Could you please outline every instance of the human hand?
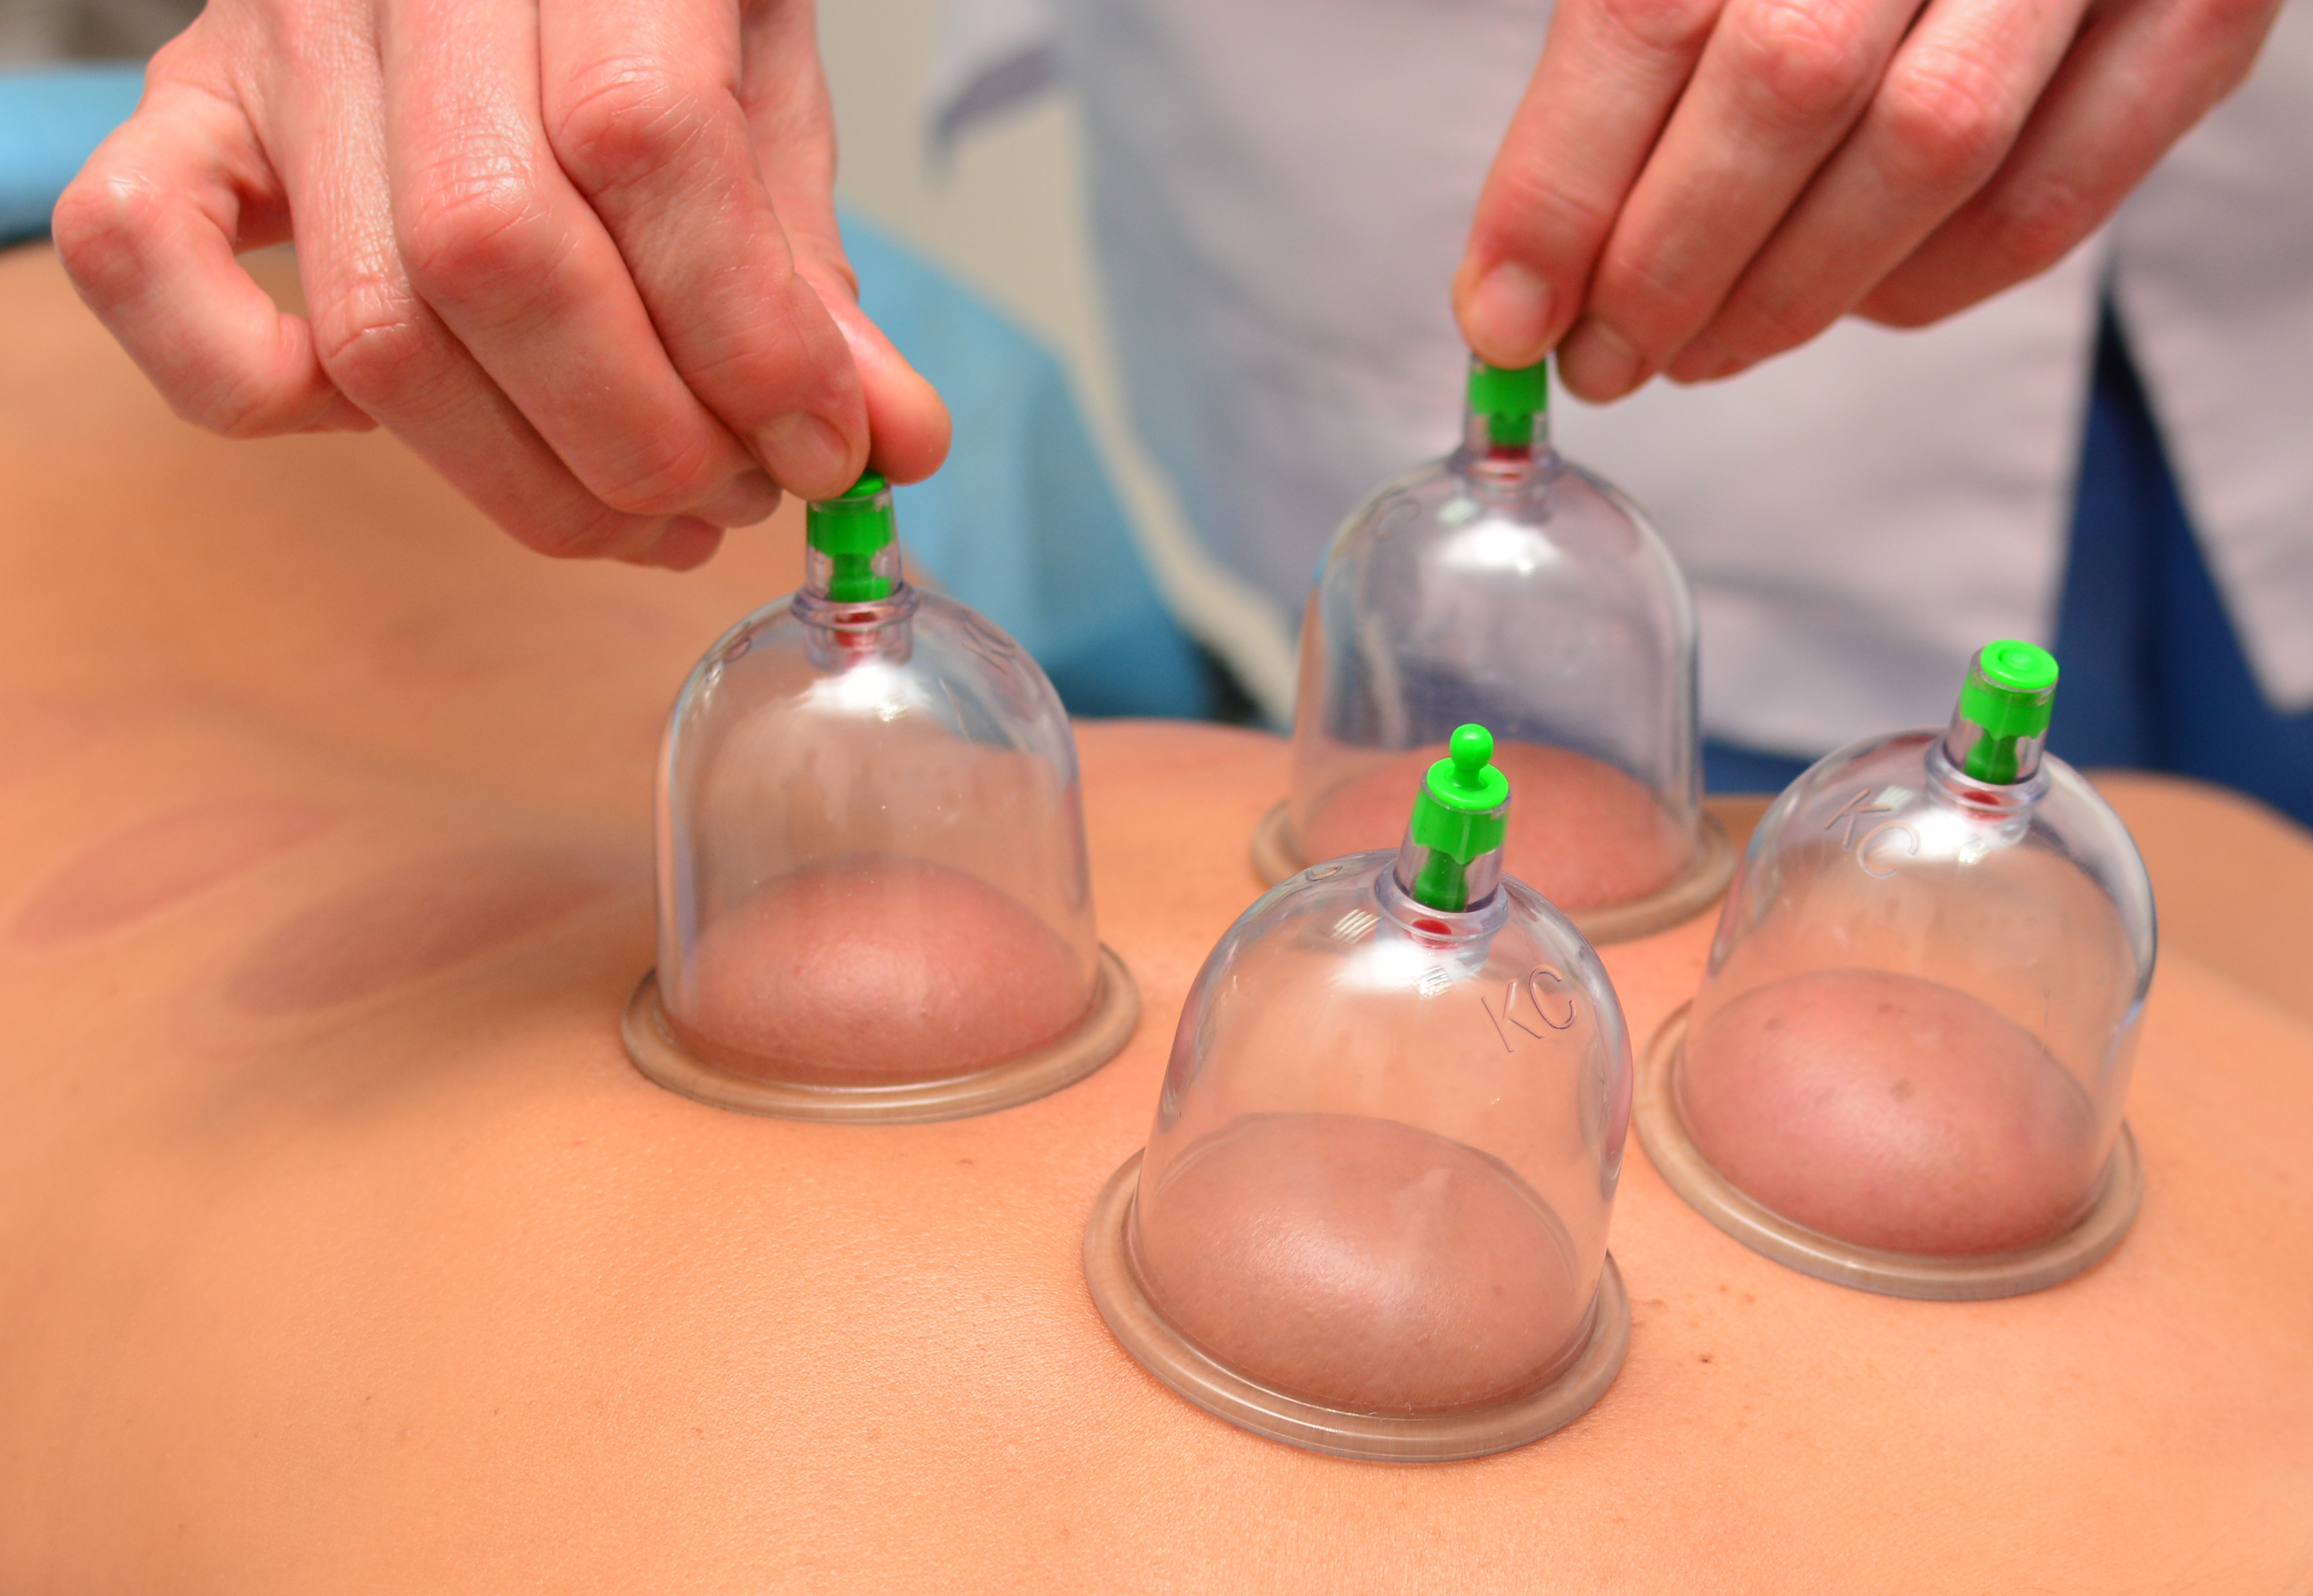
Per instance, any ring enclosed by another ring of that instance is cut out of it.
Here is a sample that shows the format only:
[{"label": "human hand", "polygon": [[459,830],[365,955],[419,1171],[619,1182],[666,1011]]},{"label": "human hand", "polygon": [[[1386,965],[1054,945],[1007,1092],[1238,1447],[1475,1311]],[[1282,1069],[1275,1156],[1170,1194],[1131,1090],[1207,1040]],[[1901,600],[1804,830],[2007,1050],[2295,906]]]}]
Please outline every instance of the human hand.
[{"label": "human hand", "polygon": [[[138,111],[99,149],[57,205],[53,233],[75,285],[180,415],[233,437],[386,425],[517,538],[543,552],[688,568],[711,556],[725,529],[770,515],[783,489],[816,498],[841,492],[869,465],[903,482],[928,474],[945,454],[949,420],[938,397],[860,312],[832,210],[833,131],[808,0],[214,0],[196,22],[153,59]],[[295,235],[308,315],[280,313],[234,256]]]},{"label": "human hand", "polygon": [[1541,61],[1485,183],[1455,289],[1456,313],[1473,348],[1498,365],[1529,365],[1555,347],[1566,387],[1594,402],[1624,396],[1658,372],[1684,383],[1722,378],[1808,340],[1847,313],[1907,328],[1935,322],[2054,265],[2098,225],[2177,139],[2247,75],[2281,0],[1559,0]]}]

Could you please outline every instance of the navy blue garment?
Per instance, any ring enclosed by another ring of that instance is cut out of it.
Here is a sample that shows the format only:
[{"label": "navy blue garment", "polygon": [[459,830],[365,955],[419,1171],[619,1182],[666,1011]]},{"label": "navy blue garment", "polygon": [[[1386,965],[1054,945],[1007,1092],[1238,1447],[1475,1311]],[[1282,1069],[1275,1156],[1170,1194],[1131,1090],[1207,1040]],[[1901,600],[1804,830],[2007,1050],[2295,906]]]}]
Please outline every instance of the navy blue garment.
[{"label": "navy blue garment", "polygon": [[2108,304],[2103,319],[2055,648],[2062,670],[2049,746],[2074,764],[2167,770],[2236,788],[2313,825],[2313,711],[2282,715],[2264,700],[2185,514],[2150,407],[2129,355],[2124,331]]},{"label": "navy blue garment", "polygon": [[1707,793],[1776,793],[1790,783],[1814,762],[1808,759],[1757,750],[1713,739],[1706,739],[1702,746],[1703,784]]},{"label": "navy blue garment", "polygon": [[[2050,736],[2050,749],[2077,766],[2147,768],[2190,775],[2249,793],[2313,825],[2313,712],[2281,715],[2263,699],[2186,516],[2153,416],[2116,316],[2107,303],[2101,320],[2054,648],[2062,671]],[[1809,762],[1711,742],[1704,750],[1706,788],[1717,791],[1777,791]]]}]

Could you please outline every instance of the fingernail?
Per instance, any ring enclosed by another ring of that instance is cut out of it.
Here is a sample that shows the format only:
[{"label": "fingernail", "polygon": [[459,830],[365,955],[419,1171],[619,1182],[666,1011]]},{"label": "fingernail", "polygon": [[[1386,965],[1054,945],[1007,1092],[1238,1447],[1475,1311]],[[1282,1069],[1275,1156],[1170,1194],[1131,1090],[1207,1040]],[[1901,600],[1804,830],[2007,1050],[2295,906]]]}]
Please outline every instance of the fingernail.
[{"label": "fingernail", "polygon": [[691,569],[706,562],[717,551],[723,537],[723,529],[696,516],[675,516],[648,547],[629,558],[631,563],[682,571]]},{"label": "fingernail", "polygon": [[1539,361],[1546,352],[1555,295],[1549,283],[1518,260],[1506,260],[1492,267],[1472,295],[1464,331],[1473,348],[1484,358],[1501,366],[1522,366]]},{"label": "fingernail", "polygon": [[798,412],[772,420],[756,435],[756,444],[773,480],[809,500],[835,498],[852,485],[849,448],[840,433],[824,419],[808,413]]},{"label": "fingernail", "polygon": [[1579,321],[1558,349],[1559,374],[1568,388],[1584,399],[1598,402],[1621,397],[1638,386],[1647,375],[1646,364],[1635,348],[1614,330],[1592,315]]},{"label": "fingernail", "polygon": [[752,525],[765,519],[777,510],[782,496],[778,485],[764,472],[752,472],[727,483],[693,510],[697,518],[725,528]]}]

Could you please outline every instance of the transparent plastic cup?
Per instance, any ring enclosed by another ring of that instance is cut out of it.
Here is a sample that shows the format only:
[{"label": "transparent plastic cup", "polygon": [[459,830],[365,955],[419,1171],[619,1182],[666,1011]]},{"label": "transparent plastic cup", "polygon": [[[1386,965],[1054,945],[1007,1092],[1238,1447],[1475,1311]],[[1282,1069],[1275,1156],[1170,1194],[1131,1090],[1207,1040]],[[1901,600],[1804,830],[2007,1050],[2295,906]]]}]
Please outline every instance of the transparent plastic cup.
[{"label": "transparent plastic cup", "polygon": [[1189,992],[1148,1146],[1111,1181],[1086,1230],[1087,1275],[1103,1314],[1133,1355],[1192,1402],[1259,1433],[1323,1451],[1365,1458],[1432,1459],[1473,1456],[1534,1441],[1586,1411],[1613,1380],[1628,1340],[1628,1304],[1606,1248],[1629,1109],[1631,1055],[1619,1005],[1598,957],[1564,915],[1500,869],[1508,791],[1483,729],[1469,726],[1425,780],[1402,845],[1315,865],[1269,892],[1222,937]]},{"label": "transparent plastic cup", "polygon": [[2057,675],[2054,659],[2029,643],[2001,642],[1978,654],[1950,727],[1876,737],[1833,753],[1787,789],[1759,825],[1723,913],[1703,983],[1689,1012],[1650,1047],[1640,1111],[1641,1135],[1668,1179],[1719,1224],[1772,1255],[1827,1278],[1912,1296],[1981,1297],[2036,1289],[2085,1268],[2117,1244],[2135,1210],[2142,1176],[2122,1113],[2157,940],[2150,884],[2124,824],[2077,772],[2042,750]]},{"label": "transparent plastic cup", "polygon": [[629,1006],[626,1038],[638,1065],[660,1083],[721,1105],[804,1117],[910,1121],[984,1111],[1056,1089],[1102,1063],[1129,1037],[1138,1007],[1130,974],[1096,940],[1073,735],[1057,695],[1035,662],[998,628],[965,606],[903,581],[888,488],[871,476],[840,499],[813,505],[806,581],[801,591],[748,617],[710,649],[682,689],[664,743],[658,784],[658,965]]},{"label": "transparent plastic cup", "polygon": [[1304,622],[1290,800],[1265,821],[1254,844],[1256,868],[1272,882],[1311,861],[1394,843],[1406,792],[1438,757],[1455,725],[1482,721],[1497,732],[1496,760],[1522,794],[1508,841],[1508,869],[1567,912],[1596,939],[1647,933],[1701,912],[1723,888],[1734,859],[1723,833],[1700,809],[1695,629],[1692,600],[1670,553],[1637,508],[1614,488],[1564,461],[1548,443],[1546,365],[1512,372],[1473,363],[1464,445],[1379,489],[1347,520],[1332,543]]}]

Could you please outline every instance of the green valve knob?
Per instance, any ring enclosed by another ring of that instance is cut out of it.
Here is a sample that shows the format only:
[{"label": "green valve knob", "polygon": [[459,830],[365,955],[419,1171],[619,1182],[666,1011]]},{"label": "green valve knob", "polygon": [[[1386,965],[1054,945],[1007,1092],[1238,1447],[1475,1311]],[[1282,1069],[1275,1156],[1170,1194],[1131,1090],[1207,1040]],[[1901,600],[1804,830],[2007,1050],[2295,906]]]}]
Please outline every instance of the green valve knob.
[{"label": "green valve knob", "polygon": [[2019,780],[2019,767],[2027,756],[2018,745],[2045,737],[2052,718],[2053,700],[2059,675],[2058,663],[2047,650],[2027,641],[2009,639],[1991,643],[1977,653],[1961,692],[1956,720],[1977,729],[1966,749],[1962,768],[1968,776],[1987,782],[2008,784]]},{"label": "green valve knob", "polygon": [[1506,775],[1491,763],[1495,741],[1487,727],[1465,723],[1451,735],[1448,757],[1432,763],[1413,805],[1410,824],[1412,841],[1428,851],[1410,891],[1418,901],[1431,908],[1458,913],[1467,905],[1467,869],[1483,855],[1501,849],[1506,834],[1509,788]]},{"label": "green valve knob", "polygon": [[875,556],[896,540],[895,517],[886,480],[870,472],[837,498],[810,503],[806,513],[808,546],[828,556],[833,565],[827,596],[839,603],[869,602],[889,596],[893,586],[893,579],[874,570]]},{"label": "green valve knob", "polygon": [[1473,358],[1466,387],[1470,410],[1487,418],[1488,436],[1493,444],[1503,446],[1526,446],[1533,442],[1535,417],[1548,410],[1548,358],[1531,366],[1515,368],[1501,367]]}]

